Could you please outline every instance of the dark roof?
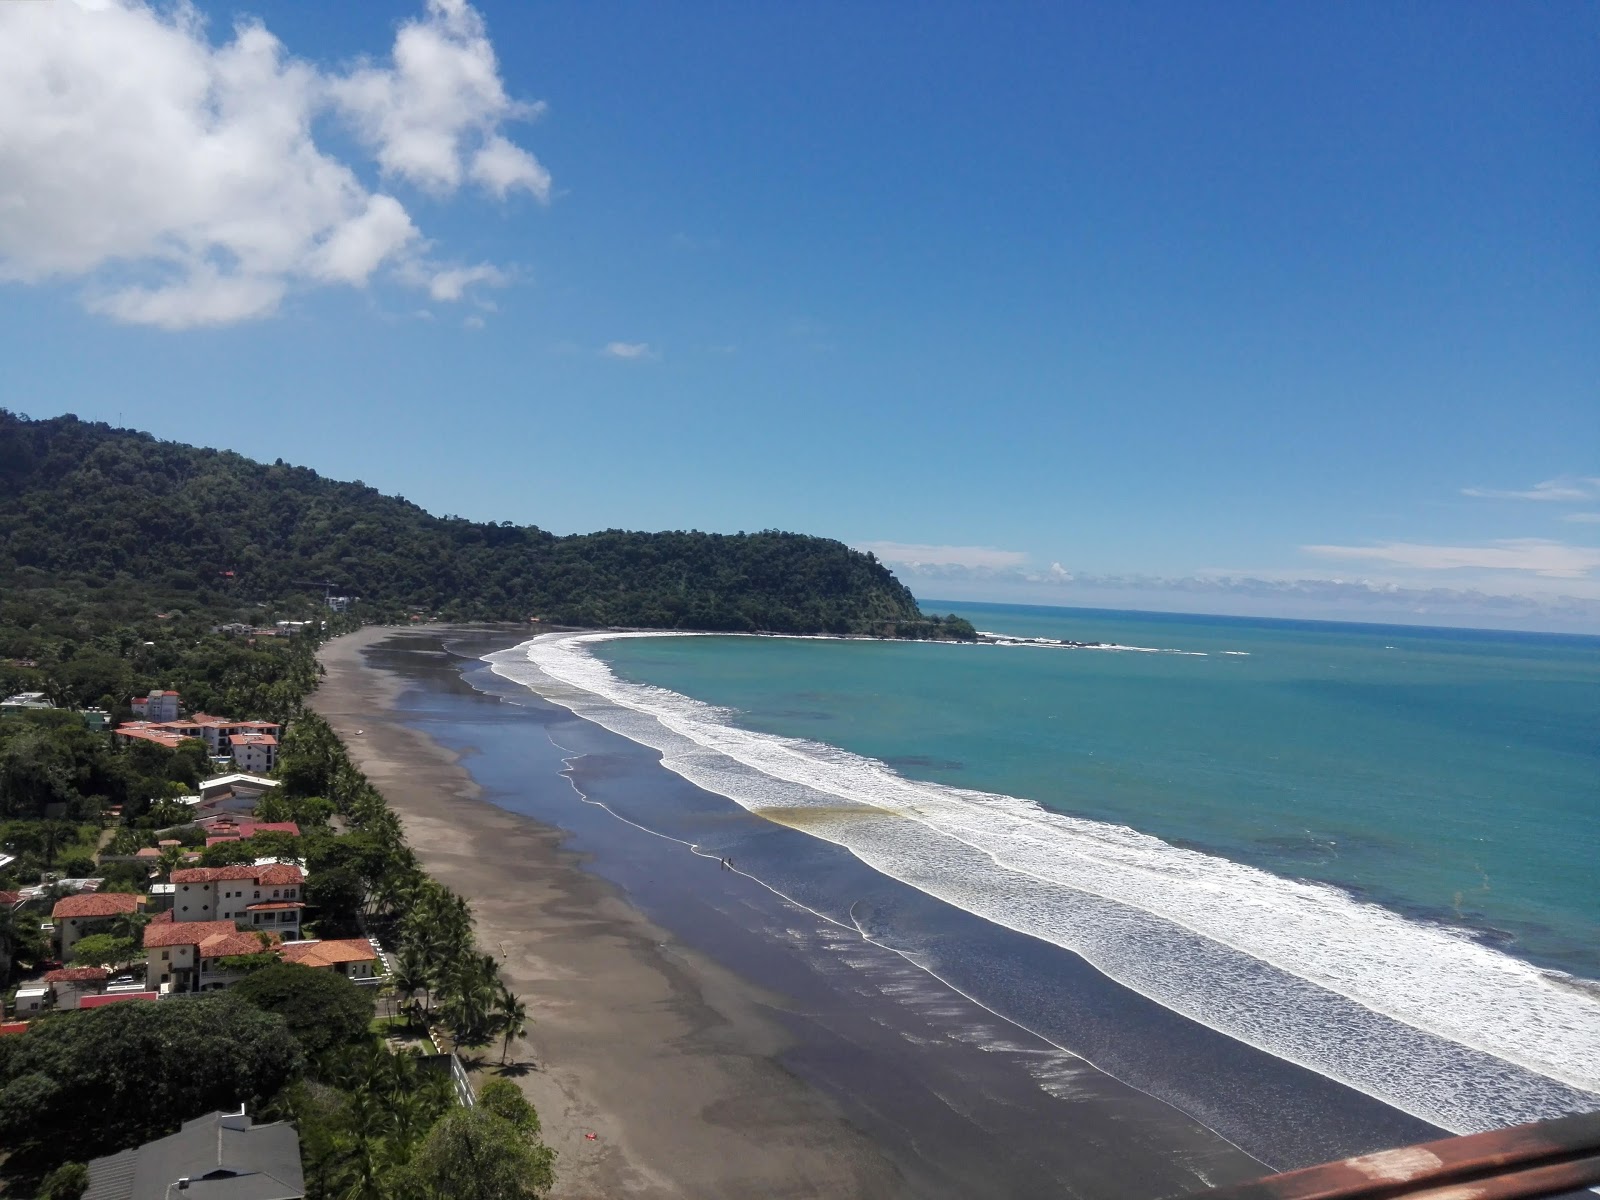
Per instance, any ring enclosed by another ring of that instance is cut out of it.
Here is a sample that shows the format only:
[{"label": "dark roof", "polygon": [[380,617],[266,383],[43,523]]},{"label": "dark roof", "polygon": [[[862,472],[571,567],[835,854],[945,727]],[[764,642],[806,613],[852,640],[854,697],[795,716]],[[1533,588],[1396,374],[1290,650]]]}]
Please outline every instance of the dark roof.
[{"label": "dark roof", "polygon": [[[179,1132],[132,1150],[90,1161],[90,1182],[82,1200],[167,1200],[181,1195],[186,1200],[302,1200],[305,1192],[297,1132],[285,1122],[253,1126],[246,1117],[218,1112],[185,1123]],[[175,1186],[179,1179],[187,1179],[190,1185],[181,1192]]]}]

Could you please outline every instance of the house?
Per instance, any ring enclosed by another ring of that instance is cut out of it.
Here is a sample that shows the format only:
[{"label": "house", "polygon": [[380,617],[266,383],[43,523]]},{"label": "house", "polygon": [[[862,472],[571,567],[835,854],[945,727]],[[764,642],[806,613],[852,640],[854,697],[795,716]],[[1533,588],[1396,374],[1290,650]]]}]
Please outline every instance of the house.
[{"label": "house", "polygon": [[302,1200],[306,1194],[297,1131],[285,1121],[255,1126],[241,1108],[239,1113],[216,1112],[184,1123],[177,1133],[88,1163],[89,1183],[82,1200],[167,1200],[185,1195],[196,1200]]},{"label": "house", "polygon": [[42,982],[51,989],[53,1006],[58,1009],[78,1009],[81,999],[103,993],[110,973],[105,967],[73,967],[53,970],[46,973]]},{"label": "house", "polygon": [[232,734],[228,739],[230,753],[235,766],[246,772],[262,772],[274,770],[276,764],[278,743],[274,735],[256,732]]},{"label": "house", "polygon": [[113,732],[116,737],[124,741],[146,741],[161,745],[169,749],[175,749],[185,740],[196,735],[184,733],[169,727],[170,723],[160,724],[142,720],[120,723]]},{"label": "house", "polygon": [[15,694],[0,701],[0,716],[17,715],[33,711],[54,709],[54,705],[44,692],[33,691]]},{"label": "house", "polygon": [[281,959],[315,969],[325,969],[345,976],[357,983],[376,983],[378,978],[378,955],[371,942],[364,939],[310,940],[286,943],[277,950]]},{"label": "house", "polygon": [[57,900],[51,912],[62,959],[69,959],[74,943],[87,934],[109,932],[118,916],[139,912],[143,897],[129,893],[80,892]]},{"label": "house", "polygon": [[200,799],[193,804],[197,815],[209,815],[222,812],[252,813],[260,797],[277,785],[275,780],[248,773],[233,773],[202,780]]},{"label": "house", "polygon": [[155,723],[174,721],[179,717],[179,693],[175,691],[153,689],[145,697],[135,697],[131,699],[130,705],[135,715],[144,720]]},{"label": "house", "polygon": [[109,725],[109,713],[104,709],[93,707],[82,710],[81,714],[87,729],[97,732],[104,731]]},{"label": "house", "polygon": [[195,733],[206,742],[209,752],[214,757],[229,755],[228,739],[234,735],[255,733],[278,737],[283,729],[280,724],[257,720],[239,721],[198,712],[191,720],[199,732]]},{"label": "house", "polygon": [[174,887],[174,918],[178,922],[228,921],[246,923],[253,929],[269,930],[288,940],[298,940],[303,904],[304,872],[293,864],[267,863],[204,868],[186,868],[173,871],[169,879]]},{"label": "house", "polygon": [[275,934],[243,932],[230,920],[171,922],[151,923],[144,930],[147,986],[156,988],[161,995],[222,990],[237,982],[241,974],[227,969],[222,959],[261,953],[278,945]]},{"label": "house", "polygon": [[301,834],[297,823],[291,821],[283,822],[235,822],[228,816],[204,819],[200,823],[206,834],[206,848],[222,843],[248,840],[258,833],[275,832],[298,838]]}]

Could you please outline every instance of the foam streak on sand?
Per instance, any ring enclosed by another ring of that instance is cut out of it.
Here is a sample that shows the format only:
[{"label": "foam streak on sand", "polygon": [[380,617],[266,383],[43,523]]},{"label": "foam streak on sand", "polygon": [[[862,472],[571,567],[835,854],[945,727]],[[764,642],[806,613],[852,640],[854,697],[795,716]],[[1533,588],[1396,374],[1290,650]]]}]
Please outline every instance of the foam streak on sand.
[{"label": "foam streak on sand", "polygon": [[1069,949],[1123,985],[1228,1036],[1312,1069],[1442,1127],[1464,1132],[1600,1106],[1600,999],[1452,929],[1413,921],[1329,887],[1300,882],[1175,846],[1127,828],[1050,813],[1027,800],[903,779],[884,764],[823,744],[742,730],[726,712],[673,692],[620,680],[587,649],[613,634],[549,635],[487,657],[497,673],[623,736],[661,751],[666,767],[749,810],[845,847],[874,869],[999,925]]}]

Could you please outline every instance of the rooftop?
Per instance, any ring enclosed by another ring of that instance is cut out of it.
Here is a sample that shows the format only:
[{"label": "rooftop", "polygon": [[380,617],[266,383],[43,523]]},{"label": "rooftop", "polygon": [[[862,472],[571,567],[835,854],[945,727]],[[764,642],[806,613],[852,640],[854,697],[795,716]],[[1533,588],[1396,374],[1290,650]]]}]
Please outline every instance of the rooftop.
[{"label": "rooftop", "polygon": [[279,948],[279,956],[286,961],[299,963],[309,967],[331,966],[339,963],[373,961],[379,957],[369,941],[361,939],[344,939],[323,941],[302,941],[286,943]]},{"label": "rooftop", "polygon": [[59,899],[52,909],[52,918],[81,918],[108,917],[137,911],[141,900],[140,896],[129,893],[116,893],[85,892]]},{"label": "rooftop", "polygon": [[298,866],[274,863],[269,865],[242,864],[220,867],[183,868],[172,872],[170,881],[175,884],[202,884],[222,881],[251,880],[262,886],[277,886],[301,884],[305,876]]},{"label": "rooftop", "polygon": [[105,980],[109,975],[109,970],[102,967],[76,967],[58,969],[47,972],[43,977],[43,981],[48,984],[55,983],[96,982]]},{"label": "rooftop", "polygon": [[167,1200],[179,1178],[190,1181],[183,1194],[195,1200],[300,1200],[305,1194],[298,1135],[292,1125],[282,1122],[255,1126],[245,1115],[218,1112],[183,1123],[179,1132],[114,1155],[89,1162],[90,1183],[83,1200]]}]

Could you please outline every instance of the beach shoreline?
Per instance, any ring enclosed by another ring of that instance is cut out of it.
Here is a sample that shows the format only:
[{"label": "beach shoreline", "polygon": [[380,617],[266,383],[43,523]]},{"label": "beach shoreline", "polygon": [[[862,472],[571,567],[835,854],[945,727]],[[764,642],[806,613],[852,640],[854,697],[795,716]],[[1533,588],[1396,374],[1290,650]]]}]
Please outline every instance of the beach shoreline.
[{"label": "beach shoreline", "polygon": [[557,1196],[919,1196],[1073,1194],[1088,1197],[1167,1196],[1254,1177],[1269,1170],[1182,1113],[1021,1031],[849,931],[801,928],[808,914],[669,836],[620,820],[583,790],[656,797],[666,806],[723,804],[667,772],[654,754],[532,696],[496,695],[486,667],[469,683],[479,653],[523,641],[523,631],[483,629],[464,655],[472,628],[366,629],[324,647],[325,680],[312,700],[398,814],[425,870],[472,901],[480,938],[533,1015],[526,1057],[541,1065],[519,1079],[541,1113],[547,1139],[559,1150]]},{"label": "beach shoreline", "polygon": [[[353,759],[387,798],[426,871],[473,903],[480,944],[502,953],[501,977],[527,1002],[532,1020],[523,1057],[539,1065],[518,1079],[542,1116],[545,1140],[559,1152],[557,1196],[896,1196],[908,1193],[894,1166],[815,1093],[772,1061],[788,1034],[766,1014],[754,988],[680,946],[580,867],[576,856],[560,848],[565,835],[488,803],[455,753],[395,720],[391,706],[405,685],[395,675],[363,665],[363,651],[401,631],[373,626],[329,643],[319,653],[326,675],[310,703],[344,739]],[[708,1111],[723,1114],[716,1123],[697,1118]]]}]

